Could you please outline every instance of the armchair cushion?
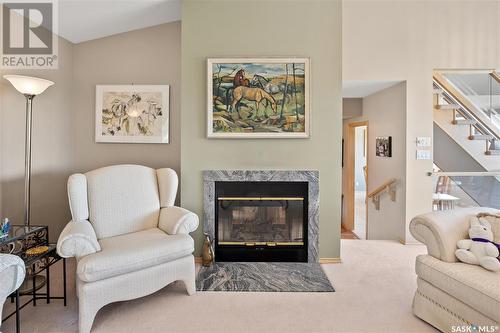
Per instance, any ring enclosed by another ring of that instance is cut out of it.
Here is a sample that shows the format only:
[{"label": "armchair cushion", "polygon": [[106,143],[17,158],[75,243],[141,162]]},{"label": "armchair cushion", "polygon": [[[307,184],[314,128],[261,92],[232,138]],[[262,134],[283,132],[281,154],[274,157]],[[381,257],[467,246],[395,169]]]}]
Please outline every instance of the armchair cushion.
[{"label": "armchair cushion", "polygon": [[499,211],[494,209],[482,207],[475,207],[473,208],[467,208],[443,211],[438,211],[419,215],[412,219],[410,226],[410,232],[416,239],[426,245],[429,255],[446,262],[456,262],[455,250],[457,249],[457,241],[468,237],[468,232],[470,225],[470,218],[478,213],[483,212],[495,213]]},{"label": "armchair cushion", "polygon": [[159,228],[167,233],[171,235],[180,234],[187,234],[194,231],[198,228],[199,223],[199,219],[197,215],[183,208],[173,206],[169,207],[161,208],[160,213],[159,224]]},{"label": "armchair cushion", "polygon": [[78,258],[100,251],[101,248],[97,240],[95,232],[90,222],[86,220],[80,221],[70,221],[63,230],[60,235],[57,244],[57,251],[60,256],[65,258],[74,257]]},{"label": "armchair cushion", "polygon": [[89,219],[94,227],[98,239],[116,236],[157,227],[160,205],[156,170],[147,167],[135,165],[118,165],[97,169],[86,173],[88,194]]},{"label": "armchair cushion", "polygon": [[153,228],[133,233],[101,239],[100,242],[102,251],[84,257],[78,262],[77,273],[80,280],[87,282],[91,282],[101,280],[158,265],[192,254],[194,250],[194,240],[188,235],[169,235],[157,228]]}]

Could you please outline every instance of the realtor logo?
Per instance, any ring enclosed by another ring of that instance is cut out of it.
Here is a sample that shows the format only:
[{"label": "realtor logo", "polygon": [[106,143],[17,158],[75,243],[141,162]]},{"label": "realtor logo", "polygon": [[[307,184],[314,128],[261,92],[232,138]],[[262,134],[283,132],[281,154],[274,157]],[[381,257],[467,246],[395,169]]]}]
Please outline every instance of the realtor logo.
[{"label": "realtor logo", "polygon": [[0,68],[5,69],[11,68],[20,69],[57,69],[57,60],[58,38],[56,34],[57,23],[56,6],[57,4],[55,0],[32,0],[29,2],[24,2],[13,0],[6,2],[0,0],[1,8],[2,28],[1,37],[1,59]]}]

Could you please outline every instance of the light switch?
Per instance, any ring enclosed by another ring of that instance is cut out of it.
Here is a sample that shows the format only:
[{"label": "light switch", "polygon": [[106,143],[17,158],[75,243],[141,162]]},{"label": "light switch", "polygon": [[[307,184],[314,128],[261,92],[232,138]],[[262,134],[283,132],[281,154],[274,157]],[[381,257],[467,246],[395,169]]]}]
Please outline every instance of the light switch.
[{"label": "light switch", "polygon": [[416,153],[416,159],[419,160],[430,160],[431,158],[431,151],[429,150],[417,150]]},{"label": "light switch", "polygon": [[417,137],[416,144],[417,147],[430,147],[431,145],[431,137]]}]

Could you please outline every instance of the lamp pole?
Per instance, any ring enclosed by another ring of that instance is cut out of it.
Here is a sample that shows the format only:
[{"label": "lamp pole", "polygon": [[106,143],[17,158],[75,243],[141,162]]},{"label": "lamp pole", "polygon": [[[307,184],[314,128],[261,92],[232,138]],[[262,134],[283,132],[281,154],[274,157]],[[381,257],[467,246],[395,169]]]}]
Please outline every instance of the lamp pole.
[{"label": "lamp pole", "polygon": [[30,209],[31,187],[31,165],[32,151],[31,147],[32,127],[32,114],[33,100],[36,95],[28,94],[24,94],[26,98],[26,127],[25,150],[25,188],[24,207],[24,223],[25,227],[30,228]]}]

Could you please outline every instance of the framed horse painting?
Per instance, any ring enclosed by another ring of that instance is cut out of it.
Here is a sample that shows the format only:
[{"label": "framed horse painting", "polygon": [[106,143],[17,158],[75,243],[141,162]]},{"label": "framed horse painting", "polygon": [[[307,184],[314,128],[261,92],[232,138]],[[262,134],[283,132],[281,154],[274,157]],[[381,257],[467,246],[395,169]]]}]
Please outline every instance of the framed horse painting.
[{"label": "framed horse painting", "polygon": [[309,104],[310,86],[309,59],[305,58],[208,58],[207,63],[207,138],[310,138],[310,108]]},{"label": "framed horse painting", "polygon": [[169,143],[169,85],[98,85],[96,88],[96,104],[95,137],[95,142],[120,143]]}]

